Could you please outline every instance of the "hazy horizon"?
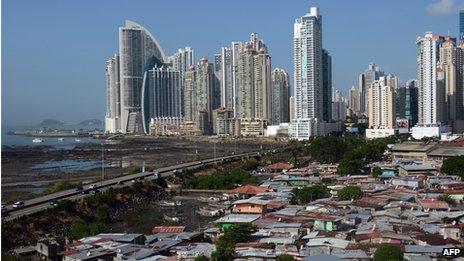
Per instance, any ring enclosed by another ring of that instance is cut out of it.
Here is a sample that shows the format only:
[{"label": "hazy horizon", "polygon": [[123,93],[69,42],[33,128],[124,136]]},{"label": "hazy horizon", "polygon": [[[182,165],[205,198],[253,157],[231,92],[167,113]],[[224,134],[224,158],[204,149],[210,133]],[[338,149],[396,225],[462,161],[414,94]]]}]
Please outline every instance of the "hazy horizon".
[{"label": "hazy horizon", "polygon": [[166,54],[170,55],[179,48],[190,46],[195,49],[196,59],[206,55],[211,61],[221,47],[230,45],[231,41],[247,41],[251,32],[258,32],[269,48],[273,68],[280,67],[293,75],[293,24],[296,18],[303,16],[311,6],[318,6],[323,19],[323,35],[324,47],[332,56],[333,86],[347,95],[347,90],[353,85],[357,85],[358,75],[365,70],[370,62],[375,62],[386,72],[396,74],[402,82],[416,77],[416,37],[422,35],[427,31],[432,31],[436,34],[458,36],[458,11],[463,5],[464,1],[449,0],[403,1],[398,0],[377,2],[363,0],[350,2],[333,0],[303,1],[247,1],[220,2],[211,0],[198,2],[182,1],[141,1],[119,2],[107,0],[99,1],[51,1],[3,0],[2,19],[2,125],[35,125],[46,119],[54,119],[69,123],[76,123],[89,119],[104,119],[106,103],[105,61],[118,51],[118,28],[127,20],[133,20],[143,25],[157,38]]}]

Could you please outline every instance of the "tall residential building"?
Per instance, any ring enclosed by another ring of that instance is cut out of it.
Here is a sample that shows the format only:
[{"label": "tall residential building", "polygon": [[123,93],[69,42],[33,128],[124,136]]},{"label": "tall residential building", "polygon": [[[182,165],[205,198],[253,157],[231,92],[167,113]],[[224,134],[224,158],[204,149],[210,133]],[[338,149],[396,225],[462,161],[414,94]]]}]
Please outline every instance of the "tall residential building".
[{"label": "tall residential building", "polygon": [[[191,47],[185,47],[184,48],[180,48],[177,52],[167,58],[167,63],[175,70],[173,71],[177,71],[180,73],[181,81],[181,99],[183,102],[183,95],[184,97],[183,90],[184,74],[191,66],[195,66],[196,61],[195,60],[195,53],[193,48]],[[183,104],[180,105],[183,106]],[[181,110],[183,110],[182,107]]]},{"label": "tall residential building", "polygon": [[212,130],[212,108],[214,80],[213,64],[208,62],[207,58],[202,58],[195,67],[191,67],[185,74],[184,81],[184,116],[186,122],[192,122],[199,132],[203,134],[209,134]]},{"label": "tall residential building", "polygon": [[232,42],[231,45],[232,68],[232,105],[234,116],[235,117],[237,117],[237,111],[236,107],[237,101],[237,91],[239,84],[238,85],[239,78],[237,77],[238,73],[238,69],[240,57],[240,51],[242,47],[242,43],[240,42]]},{"label": "tall residential building", "polygon": [[455,122],[463,119],[463,66],[462,62],[463,50],[460,46],[457,47],[454,39],[447,37],[439,50],[439,68],[444,72],[444,100],[445,98],[443,109],[443,122],[452,126]]},{"label": "tall residential building", "polygon": [[374,129],[396,129],[395,98],[395,88],[391,85],[392,81],[392,75],[389,80],[385,75],[379,79],[374,81],[368,91],[369,109],[368,108],[369,114],[369,128]]},{"label": "tall residential building", "polygon": [[235,116],[238,118],[247,118],[251,119],[256,118],[267,120],[270,118],[271,107],[271,59],[266,46],[256,33],[252,33],[249,41],[240,46],[237,60],[236,61],[237,66],[235,74],[236,79],[235,88]]},{"label": "tall residential building", "polygon": [[254,118],[269,120],[271,116],[271,88],[272,84],[271,77],[271,58],[266,47],[263,43],[254,57],[254,62],[253,66],[254,70],[254,108]]},{"label": "tall residential building", "polygon": [[314,118],[322,120],[323,116],[323,86],[322,71],[323,57],[322,40],[322,18],[317,7],[311,7],[310,13],[303,16],[297,19],[294,24],[294,80],[296,112],[296,119],[309,119]]},{"label": "tall residential building", "polygon": [[339,90],[333,89],[333,93],[331,103],[331,120],[336,121],[344,121],[346,120],[347,112],[346,114],[347,106],[346,101],[342,94]]},{"label": "tall residential building", "polygon": [[221,84],[222,72],[221,68],[222,66],[222,55],[220,54],[215,54],[214,57],[213,70],[214,76],[213,81],[212,102],[212,108],[213,110],[221,107],[221,99],[222,95],[221,90]]},{"label": "tall residential building", "polygon": [[120,99],[120,86],[119,63],[119,55],[116,54],[106,62],[106,83],[107,103],[105,121],[105,131],[111,133],[121,132],[120,121],[121,114]]},{"label": "tall residential building", "polygon": [[356,86],[352,86],[349,92],[349,97],[348,106],[349,108],[355,115],[359,115],[361,112],[361,96],[360,89],[355,87]]},{"label": "tall residential building", "polygon": [[142,87],[144,73],[155,65],[162,65],[166,59],[162,49],[155,37],[146,29],[142,26],[132,21],[126,21],[125,25],[119,28],[119,44],[120,66],[120,83],[121,115],[121,131],[124,133],[143,133],[143,126],[141,109]]},{"label": "tall residential building", "polygon": [[443,86],[439,81],[445,80],[438,78],[444,76],[437,73],[437,64],[439,60],[439,47],[442,45],[444,38],[437,35],[433,36],[432,32],[426,32],[424,37],[418,37],[416,42],[418,47],[418,95],[418,124],[423,126],[430,125],[437,125],[442,121],[441,117],[443,113],[441,107],[442,98],[441,96]]},{"label": "tall residential building", "polygon": [[361,109],[363,113],[368,114],[368,107],[369,109],[368,100],[368,92],[367,92],[371,85],[374,81],[380,79],[378,78],[384,75],[384,73],[380,69],[375,63],[370,63],[367,70],[364,71],[359,77],[359,86],[361,94]]},{"label": "tall residential building", "polygon": [[271,100],[272,106],[271,119],[270,121],[272,125],[275,125],[286,122],[289,122],[289,96],[290,92],[289,85],[289,78],[288,73],[284,70],[279,68],[275,68],[272,72],[272,83]]},{"label": "tall residential building", "polygon": [[331,122],[333,118],[332,117],[332,63],[330,54],[327,50],[323,49],[322,58],[322,95],[322,102],[323,100],[322,109],[322,119],[327,122]]},{"label": "tall residential building", "polygon": [[164,66],[160,67],[156,66],[146,72],[144,79],[142,94],[142,109],[143,127],[146,134],[150,133],[150,122],[156,118],[176,118],[178,119],[182,117],[181,104],[182,104],[181,95],[181,73],[169,67]]},{"label": "tall residential building", "polygon": [[408,119],[409,125],[409,127],[415,126],[417,124],[418,118],[418,95],[417,80],[410,80],[406,83],[405,98],[405,104],[404,108],[405,108],[404,118]]},{"label": "tall residential building", "polygon": [[326,131],[323,118],[324,114],[323,105],[324,105],[323,66],[322,27],[322,18],[317,7],[311,7],[309,13],[297,19],[294,24],[294,73],[295,119],[291,121],[290,137],[300,140],[307,140],[312,136],[323,135],[331,131]]},{"label": "tall residential building", "polygon": [[233,52],[231,48],[225,47],[221,49],[220,76],[221,76],[220,81],[221,102],[221,106],[229,109],[233,111],[234,106],[233,73]]},{"label": "tall residential building", "polygon": [[194,49],[191,47],[184,47],[186,48],[181,48],[175,53],[167,58],[167,61],[174,70],[175,71],[179,71],[181,75],[190,68],[190,67],[195,65],[195,56]]}]

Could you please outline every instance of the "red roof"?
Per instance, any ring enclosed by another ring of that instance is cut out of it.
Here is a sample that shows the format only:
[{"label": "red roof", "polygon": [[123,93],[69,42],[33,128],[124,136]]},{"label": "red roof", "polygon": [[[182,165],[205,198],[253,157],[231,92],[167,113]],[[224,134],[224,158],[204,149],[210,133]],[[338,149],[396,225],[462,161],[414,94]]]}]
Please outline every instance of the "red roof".
[{"label": "red roof", "polygon": [[185,226],[157,226],[153,228],[152,232],[155,233],[180,233],[184,232]]},{"label": "red roof", "polygon": [[420,199],[419,202],[422,206],[422,207],[430,209],[448,209],[449,207],[448,203],[435,199],[431,199],[427,198],[425,199]]},{"label": "red roof", "polygon": [[263,187],[250,185],[249,184],[230,190],[229,191],[230,194],[239,194],[252,195],[256,195],[260,193],[263,193],[268,191],[269,190]]}]

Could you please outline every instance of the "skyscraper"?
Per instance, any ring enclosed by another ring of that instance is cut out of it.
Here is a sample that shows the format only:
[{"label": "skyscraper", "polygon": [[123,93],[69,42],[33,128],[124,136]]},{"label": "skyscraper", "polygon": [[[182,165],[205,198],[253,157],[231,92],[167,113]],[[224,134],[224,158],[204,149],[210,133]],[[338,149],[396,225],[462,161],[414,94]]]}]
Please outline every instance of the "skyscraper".
[{"label": "skyscraper", "polygon": [[361,98],[360,89],[355,87],[356,86],[352,86],[349,92],[349,102],[348,100],[350,110],[356,115],[359,115],[361,111]]},{"label": "skyscraper", "polygon": [[439,60],[439,47],[442,45],[444,38],[437,35],[433,36],[432,32],[426,32],[424,37],[418,37],[416,42],[418,47],[418,107],[418,125],[436,125],[440,123],[442,119],[439,117],[442,115],[441,108],[442,101],[440,96],[443,91],[439,89],[443,88],[438,81],[440,80],[437,71],[437,64]]},{"label": "skyscraper", "polygon": [[172,68],[163,66],[158,68],[155,64],[155,67],[149,70],[145,74],[142,95],[142,113],[144,133],[149,134],[149,124],[152,118],[176,118],[180,119],[182,117],[181,106],[182,103],[181,98],[181,76],[180,72],[175,70]]},{"label": "skyscraper", "polygon": [[272,82],[271,101],[272,105],[271,118],[270,122],[274,125],[279,124],[285,122],[289,122],[289,77],[286,71],[279,68],[275,68],[272,72]]},{"label": "skyscraper", "polygon": [[381,77],[377,80],[371,83],[371,87],[368,89],[368,93],[369,115],[369,128],[374,129],[395,129],[395,122],[396,118],[395,107],[395,89],[392,85],[394,76],[390,75],[389,77],[385,76]]},{"label": "skyscraper", "polygon": [[233,111],[234,106],[233,73],[233,49],[226,47],[221,48],[221,69],[220,67],[221,73],[220,85],[221,95],[221,106],[229,109]]},{"label": "skyscraper", "polygon": [[[195,66],[196,61],[195,60],[195,53],[193,48],[191,47],[185,47],[184,48],[180,48],[177,52],[172,55],[168,57],[167,56],[168,65],[171,66],[174,71],[178,71],[180,73],[181,89],[181,107],[183,107],[184,93],[183,95],[184,87],[183,89],[184,78],[184,74],[191,66]],[[183,111],[183,108],[181,108],[181,111]]]},{"label": "skyscraper", "polygon": [[311,7],[310,13],[305,15],[300,18],[296,19],[294,26],[294,86],[295,90],[296,116],[297,119],[308,119],[312,118],[323,119],[323,108],[322,110],[323,101],[322,64],[323,64],[322,52],[322,18],[317,7]]},{"label": "skyscraper", "polygon": [[143,126],[141,110],[142,85],[144,73],[155,65],[161,66],[166,59],[163,50],[153,35],[146,29],[142,26],[132,21],[126,21],[124,27],[119,27],[119,44],[120,66],[120,75],[121,123],[121,131],[124,133],[143,133]]},{"label": "skyscraper", "polygon": [[331,120],[336,121],[345,121],[346,119],[346,112],[347,106],[346,101],[342,94],[339,90],[334,89],[333,92],[331,103]]},{"label": "skyscraper", "polygon": [[322,62],[322,86],[323,86],[322,90],[323,102],[322,106],[323,114],[323,120],[327,122],[332,121],[332,67],[331,56],[327,50],[323,49]]},{"label": "skyscraper", "polygon": [[292,138],[304,140],[316,135],[324,135],[325,133],[320,126],[323,121],[323,64],[322,33],[322,18],[317,7],[311,7],[309,13],[297,19],[294,24],[294,75],[295,115],[296,119],[292,120],[290,133]]},{"label": "skyscraper", "polygon": [[111,133],[121,132],[120,121],[121,114],[120,107],[120,90],[119,59],[119,55],[116,54],[106,62],[106,83],[107,103],[105,121],[105,131]]},{"label": "skyscraper", "polygon": [[192,122],[197,129],[203,134],[209,134],[212,130],[212,114],[213,106],[212,108],[214,80],[213,64],[209,63],[207,58],[204,57],[199,61],[195,67],[191,67],[185,74],[184,81],[184,109],[185,121]]},{"label": "skyscraper", "polygon": [[410,80],[406,83],[405,100],[405,118],[408,119],[409,123],[409,127],[415,126],[418,121],[418,95],[417,80]]},{"label": "skyscraper", "polygon": [[242,119],[246,118],[251,119],[258,118],[264,120],[269,120],[271,109],[271,59],[266,46],[256,33],[252,33],[249,41],[240,46],[238,56],[236,60],[237,65],[237,69],[235,73],[236,81],[235,88],[235,116]]},{"label": "skyscraper", "polygon": [[370,63],[367,70],[364,71],[359,77],[359,86],[361,94],[361,109],[363,113],[368,114],[368,107],[369,109],[368,100],[369,102],[368,95],[368,90],[374,81],[380,79],[378,78],[384,75],[384,73],[380,69],[375,63]]}]

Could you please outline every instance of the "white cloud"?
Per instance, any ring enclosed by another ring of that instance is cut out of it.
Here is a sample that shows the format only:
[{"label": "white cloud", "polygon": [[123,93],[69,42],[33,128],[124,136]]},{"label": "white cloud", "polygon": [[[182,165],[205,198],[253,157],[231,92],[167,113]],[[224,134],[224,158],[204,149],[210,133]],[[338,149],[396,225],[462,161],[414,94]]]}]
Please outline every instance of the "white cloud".
[{"label": "white cloud", "polygon": [[430,14],[435,15],[441,15],[441,16],[453,14],[457,13],[459,10],[464,8],[464,3],[457,4],[452,0],[439,0],[438,2],[427,5],[426,9]]}]

